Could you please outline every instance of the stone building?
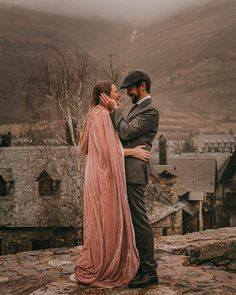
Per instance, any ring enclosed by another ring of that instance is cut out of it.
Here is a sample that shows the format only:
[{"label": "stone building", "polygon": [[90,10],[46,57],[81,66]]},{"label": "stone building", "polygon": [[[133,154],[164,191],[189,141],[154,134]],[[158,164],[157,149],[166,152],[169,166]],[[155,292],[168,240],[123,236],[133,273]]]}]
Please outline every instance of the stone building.
[{"label": "stone building", "polygon": [[236,151],[234,151],[234,153],[230,156],[222,167],[219,172],[219,176],[218,193],[221,197],[222,195],[223,206],[228,214],[229,216],[229,225],[232,226],[236,226]]},{"label": "stone building", "polygon": [[[179,155],[169,155],[164,162],[162,158],[161,147],[159,150],[159,154],[154,154],[151,160],[151,164],[154,169],[161,169],[158,167],[173,167],[175,176],[177,176],[176,181],[177,187],[183,187],[185,190],[179,189],[179,201],[186,205],[183,209],[182,221],[183,225],[182,232],[186,233],[211,228],[217,227],[216,212],[216,200],[217,178],[217,163],[222,161],[222,157],[218,157],[207,154],[205,155],[195,153]],[[162,163],[166,163],[166,165],[159,165]]]},{"label": "stone building", "polygon": [[146,199],[147,208],[149,219],[152,225],[155,237],[178,234],[184,234],[190,232],[197,231],[199,228],[199,211],[197,206],[189,201],[189,196],[190,190],[185,187],[179,179],[178,171],[173,163],[167,164],[168,160],[167,157],[167,141],[162,134],[159,138],[159,153],[158,157],[152,157],[151,162],[151,167],[152,165],[150,180],[147,188]]},{"label": "stone building", "polygon": [[226,134],[213,134],[209,135],[199,135],[198,137],[194,138],[194,143],[197,148],[198,152],[221,152],[223,153],[228,152],[232,152],[235,150],[236,144],[236,138],[234,135]]},{"label": "stone building", "polygon": [[82,214],[80,200],[79,196],[82,179],[79,172],[82,171],[82,164],[76,151],[66,146],[13,146],[0,148],[0,253],[5,254],[28,250],[76,245],[81,242],[82,236],[81,232],[82,226]]},{"label": "stone building", "polygon": [[159,165],[152,168],[149,183],[147,187],[146,196],[146,206],[148,214],[148,217],[153,229],[154,235],[157,238],[163,236],[178,234],[183,234],[183,209],[186,205],[179,201],[179,193],[177,189],[176,178],[175,172],[172,167],[168,167],[167,165]]},{"label": "stone building", "polygon": [[210,157],[199,157],[195,156],[191,157],[179,156],[173,156],[168,159],[169,164],[175,165],[178,178],[178,183],[185,186],[189,190],[189,194],[188,201],[199,208],[199,226],[198,230],[201,230],[211,228],[215,228],[216,224],[215,214],[216,194],[217,168],[216,158]]},{"label": "stone building", "polygon": [[181,203],[185,204],[185,206],[183,209],[183,217],[182,215],[183,221],[183,234],[185,234],[195,232],[199,230],[199,208],[197,204],[196,203],[189,200],[190,191],[189,190],[185,188],[183,191],[182,186],[183,185],[179,185],[177,186],[182,188],[179,191],[179,199]]}]

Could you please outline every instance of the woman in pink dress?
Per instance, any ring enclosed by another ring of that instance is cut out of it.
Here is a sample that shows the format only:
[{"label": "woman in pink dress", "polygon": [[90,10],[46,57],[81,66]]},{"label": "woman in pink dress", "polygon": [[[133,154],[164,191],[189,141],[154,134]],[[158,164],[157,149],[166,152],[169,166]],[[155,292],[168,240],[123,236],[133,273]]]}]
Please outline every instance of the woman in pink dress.
[{"label": "woman in pink dress", "polygon": [[120,287],[127,286],[137,273],[139,265],[139,259],[138,252],[135,245],[135,239],[127,197],[124,164],[124,156],[133,156],[145,161],[150,157],[150,153],[141,146],[131,149],[123,149],[118,136],[114,128],[107,109],[101,105],[99,97],[101,93],[105,93],[113,99],[119,101],[120,95],[115,85],[109,82],[99,82],[94,86],[92,98],[90,103],[91,109],[87,116],[81,138],[80,147],[80,152],[88,156],[85,169],[84,186],[84,242],[75,267],[75,274],[71,276],[71,280],[75,280],[80,284],[103,288]]}]

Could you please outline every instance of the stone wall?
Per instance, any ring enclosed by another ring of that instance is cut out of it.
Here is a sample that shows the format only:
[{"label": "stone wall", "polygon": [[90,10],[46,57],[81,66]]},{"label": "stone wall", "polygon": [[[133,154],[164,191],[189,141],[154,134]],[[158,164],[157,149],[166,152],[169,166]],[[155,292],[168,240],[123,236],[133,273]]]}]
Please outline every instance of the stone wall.
[{"label": "stone wall", "polygon": [[157,238],[164,235],[182,234],[183,224],[183,210],[184,204],[178,201],[179,200],[176,182],[176,177],[169,173],[155,173],[155,171],[152,171],[149,182],[146,192],[146,204],[147,214],[153,229],[154,235]]},{"label": "stone wall", "polygon": [[156,241],[156,245],[160,251],[164,251],[176,255],[184,255],[188,258],[190,265],[205,265],[209,267],[213,267],[215,266],[222,270],[229,271],[236,273],[236,227],[228,227],[226,228],[221,228],[213,230],[207,230],[199,232],[193,233],[178,237],[179,236],[173,236],[162,238],[158,241]]},{"label": "stone wall", "polygon": [[217,228],[230,226],[230,216],[226,209],[225,210],[223,202],[224,198],[224,191],[223,186],[222,184],[218,184],[216,190],[216,199],[215,214],[215,218],[216,226]]},{"label": "stone wall", "polygon": [[176,183],[176,176],[172,175],[173,176],[161,176],[160,174],[159,178],[160,184],[160,189],[161,197],[166,200],[171,204],[173,205],[174,204],[178,201],[178,196],[179,196]]},{"label": "stone wall", "polygon": [[155,239],[165,235],[175,235],[179,234],[180,235],[182,234],[182,230],[183,218],[182,210],[180,210],[178,211],[173,213],[169,215],[155,223],[152,224],[153,231]]},{"label": "stone wall", "polygon": [[218,199],[216,200],[215,213],[216,226],[217,228],[230,226],[230,216],[228,212],[227,214],[226,208],[225,210],[223,202],[223,198],[221,195],[221,199]]},{"label": "stone wall", "polygon": [[44,228],[36,227],[18,227],[11,228],[0,228],[1,246],[1,255],[14,254],[18,252],[35,250],[47,248],[55,248],[67,246],[74,246],[78,244],[78,231],[73,227],[42,227]]}]

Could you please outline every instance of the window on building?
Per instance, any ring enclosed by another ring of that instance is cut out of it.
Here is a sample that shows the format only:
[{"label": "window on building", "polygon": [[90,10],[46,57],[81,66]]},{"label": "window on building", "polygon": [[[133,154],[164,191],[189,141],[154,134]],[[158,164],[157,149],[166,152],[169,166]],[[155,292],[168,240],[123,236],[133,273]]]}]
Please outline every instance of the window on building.
[{"label": "window on building", "polygon": [[12,174],[12,169],[10,168],[0,168],[0,197],[12,195],[14,194],[14,180]]},{"label": "window on building", "polygon": [[162,229],[162,236],[167,236],[168,234],[168,228],[166,227]]},{"label": "window on building", "polygon": [[226,195],[226,200],[225,200],[227,205],[232,205],[236,206],[236,191],[234,192],[227,192]]},{"label": "window on building", "polygon": [[31,240],[32,246],[32,250],[37,250],[50,248],[50,240],[46,239],[45,240],[41,239],[33,239]]},{"label": "window on building", "polygon": [[213,209],[215,205],[216,201],[216,197],[215,193],[205,193],[204,196],[203,206],[204,208]]},{"label": "window on building", "polygon": [[0,255],[3,255],[2,244],[2,240],[0,238]]},{"label": "window on building", "polygon": [[39,183],[39,195],[42,196],[49,196],[57,194],[57,193],[59,189],[59,180],[54,181],[51,177],[47,172],[46,170],[43,170],[40,174],[37,180]]},{"label": "window on building", "polygon": [[0,174],[0,196],[6,196],[7,192],[7,186],[6,182]]}]

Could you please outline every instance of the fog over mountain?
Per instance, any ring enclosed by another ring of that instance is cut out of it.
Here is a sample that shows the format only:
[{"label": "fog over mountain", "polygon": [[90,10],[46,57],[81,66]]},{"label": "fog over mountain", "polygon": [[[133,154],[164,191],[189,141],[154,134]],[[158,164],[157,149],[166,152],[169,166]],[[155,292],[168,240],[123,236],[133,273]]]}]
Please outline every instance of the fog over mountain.
[{"label": "fog over mountain", "polygon": [[[236,0],[147,0],[144,4],[140,1],[109,0],[26,0],[0,0],[0,102],[1,106],[0,127],[5,125],[8,133],[8,124],[18,124],[34,121],[35,117],[25,106],[25,98],[23,86],[29,78],[31,71],[39,56],[46,54],[53,58],[55,52],[59,49],[71,51],[72,47],[87,54],[91,63],[96,70],[98,79],[103,79],[105,64],[104,60],[108,54],[113,53],[117,56],[116,63],[124,64],[127,70],[134,68],[142,68],[148,72],[152,79],[152,97],[160,112],[160,123],[159,132],[165,134],[170,139],[185,139],[191,132],[198,133],[226,133],[230,130],[236,131],[236,120],[235,116],[236,108],[236,41],[235,37],[236,23]],[[128,98],[122,95],[127,111],[130,106]]]},{"label": "fog over mountain", "polygon": [[97,16],[111,20],[129,21],[132,24],[136,25],[150,22],[154,19],[162,19],[177,13],[185,9],[199,6],[213,0],[148,0],[144,1],[138,0],[98,0],[0,0],[1,3],[13,4],[27,8],[32,9],[70,16],[76,16],[93,17]]}]

